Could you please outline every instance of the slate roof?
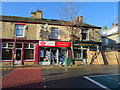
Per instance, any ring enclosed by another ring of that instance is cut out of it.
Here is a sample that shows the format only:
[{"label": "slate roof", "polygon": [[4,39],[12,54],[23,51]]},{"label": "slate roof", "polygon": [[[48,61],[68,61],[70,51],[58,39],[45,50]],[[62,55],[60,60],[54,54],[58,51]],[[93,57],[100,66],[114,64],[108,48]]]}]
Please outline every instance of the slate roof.
[{"label": "slate roof", "polygon": [[[0,16],[0,21],[6,21],[13,22],[17,22],[30,23],[47,23],[53,25],[69,25],[67,24],[71,22],[67,21],[60,20],[48,19],[44,19],[30,18],[25,17],[11,16]],[[86,27],[90,28],[94,28],[101,29],[101,27],[94,26],[86,23],[80,23],[76,26],[80,26],[84,27],[88,28]],[[75,25],[74,24],[74,26],[75,26]]]}]

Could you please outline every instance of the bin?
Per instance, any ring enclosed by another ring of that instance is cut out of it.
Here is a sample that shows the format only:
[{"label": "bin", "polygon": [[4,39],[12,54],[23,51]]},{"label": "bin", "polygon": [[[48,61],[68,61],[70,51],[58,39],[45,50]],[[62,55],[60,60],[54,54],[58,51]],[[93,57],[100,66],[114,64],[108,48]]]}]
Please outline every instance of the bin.
[{"label": "bin", "polygon": [[65,66],[70,66],[70,59],[67,57],[65,57]]}]

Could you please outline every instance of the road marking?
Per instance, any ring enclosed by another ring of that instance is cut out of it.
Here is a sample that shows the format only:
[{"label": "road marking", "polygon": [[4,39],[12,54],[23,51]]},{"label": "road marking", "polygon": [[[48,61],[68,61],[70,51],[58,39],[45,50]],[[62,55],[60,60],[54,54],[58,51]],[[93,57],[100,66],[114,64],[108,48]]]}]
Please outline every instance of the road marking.
[{"label": "road marking", "polygon": [[94,75],[89,77],[94,77],[105,76],[109,76],[116,75],[120,75],[118,74],[108,74],[104,75]]},{"label": "road marking", "polygon": [[107,87],[103,85],[92,79],[86,76],[83,77],[94,83],[102,88],[105,88],[107,90],[112,90]]},{"label": "road marking", "polygon": [[46,86],[43,87],[46,88]]}]

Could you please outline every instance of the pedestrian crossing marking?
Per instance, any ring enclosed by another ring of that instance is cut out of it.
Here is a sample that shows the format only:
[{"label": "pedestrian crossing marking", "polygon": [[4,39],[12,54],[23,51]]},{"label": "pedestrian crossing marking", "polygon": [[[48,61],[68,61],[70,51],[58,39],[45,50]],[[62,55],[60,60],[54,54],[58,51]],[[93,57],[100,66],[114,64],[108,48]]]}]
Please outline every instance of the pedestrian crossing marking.
[{"label": "pedestrian crossing marking", "polygon": [[118,79],[120,76],[119,74],[111,74],[107,75],[99,75],[89,76],[85,76],[83,77],[94,83],[102,88],[104,88],[108,90],[111,90],[113,88],[120,88],[120,83]]}]

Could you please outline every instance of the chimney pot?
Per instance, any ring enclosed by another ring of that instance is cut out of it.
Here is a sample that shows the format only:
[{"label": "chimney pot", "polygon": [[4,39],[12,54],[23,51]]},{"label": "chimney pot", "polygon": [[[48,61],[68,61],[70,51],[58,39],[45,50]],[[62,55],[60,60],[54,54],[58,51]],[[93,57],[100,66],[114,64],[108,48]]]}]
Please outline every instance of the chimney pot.
[{"label": "chimney pot", "polygon": [[79,23],[82,23],[83,21],[83,16],[80,16],[79,19]]}]

